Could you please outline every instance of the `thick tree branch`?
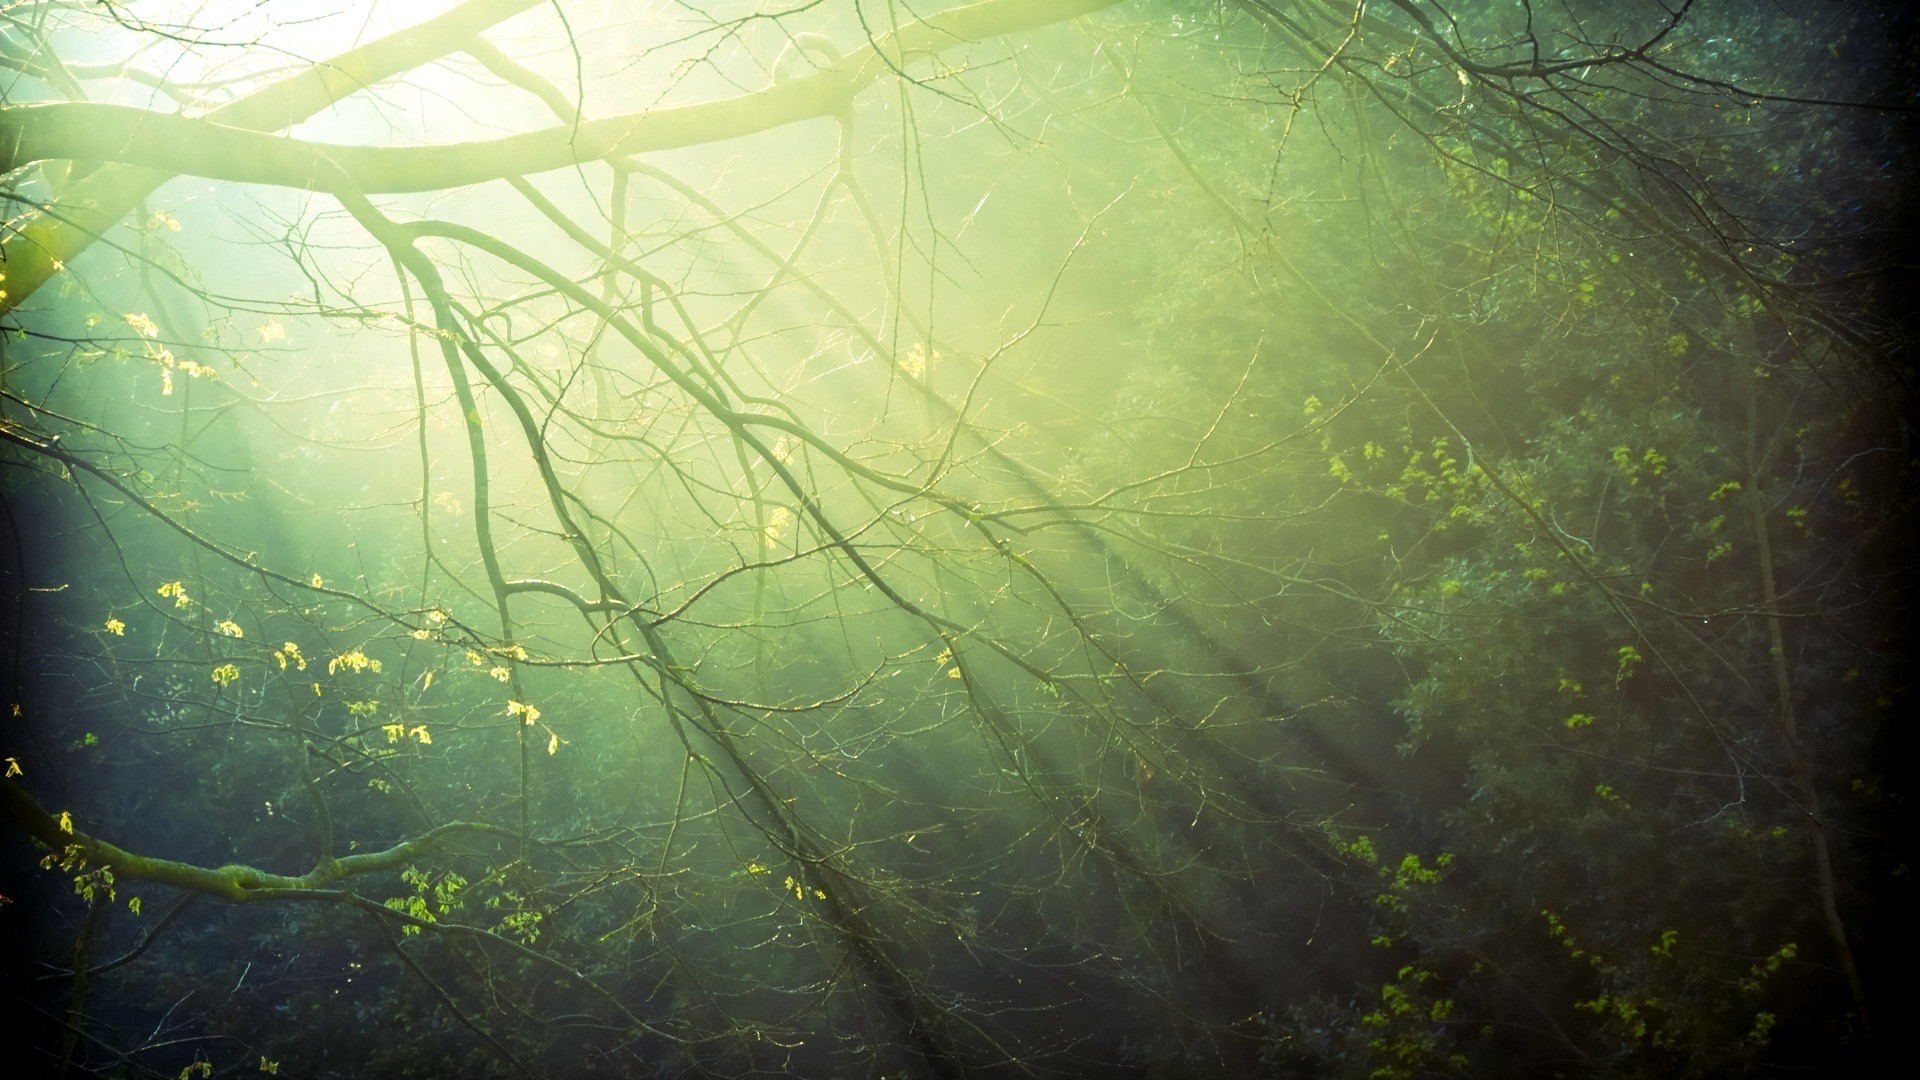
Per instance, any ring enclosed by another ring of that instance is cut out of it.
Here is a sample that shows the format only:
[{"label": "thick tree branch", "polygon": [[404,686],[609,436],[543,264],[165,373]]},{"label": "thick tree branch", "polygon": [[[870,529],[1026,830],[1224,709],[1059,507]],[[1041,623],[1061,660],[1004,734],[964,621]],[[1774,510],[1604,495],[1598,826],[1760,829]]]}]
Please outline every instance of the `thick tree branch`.
[{"label": "thick tree branch", "polygon": [[[310,67],[210,112],[203,122],[236,129],[280,130],[309,118],[358,91],[464,47],[483,30],[537,5],[538,0],[469,0],[436,18],[395,32]],[[98,170],[62,192],[54,209],[11,224],[0,250],[7,284],[0,298],[0,315],[4,315],[40,287],[65,262],[87,248],[170,176],[164,173],[127,164]],[[16,120],[11,109],[0,109],[0,145],[14,143]]]},{"label": "thick tree branch", "polygon": [[71,817],[53,815],[17,782],[0,783],[0,810],[24,832],[57,852],[75,851],[89,866],[111,868],[116,882],[148,881],[235,902],[285,898],[287,890],[316,890],[346,877],[400,869],[460,833],[485,833],[512,837],[511,831],[477,822],[451,822],[383,850],[322,861],[305,874],[291,876],[272,873],[237,863],[214,868],[131,852],[72,826]]},{"label": "thick tree branch", "polygon": [[817,73],[735,97],[550,128],[495,140],[419,147],[334,146],[263,134],[229,122],[226,116],[198,119],[103,103],[63,102],[0,108],[0,172],[45,159],[111,162],[215,179],[326,191],[336,190],[343,171],[362,194],[433,191],[562,168],[615,155],[654,152],[728,140],[840,112],[852,95],[912,58],[1076,17],[1114,4],[1118,0],[987,0],[908,24]]}]

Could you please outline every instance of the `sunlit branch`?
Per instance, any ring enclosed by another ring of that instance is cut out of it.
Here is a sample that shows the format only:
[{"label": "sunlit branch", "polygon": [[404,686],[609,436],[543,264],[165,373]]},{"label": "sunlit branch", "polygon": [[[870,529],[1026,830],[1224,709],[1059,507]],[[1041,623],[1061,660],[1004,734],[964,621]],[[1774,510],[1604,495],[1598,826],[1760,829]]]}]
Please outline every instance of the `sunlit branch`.
[{"label": "sunlit branch", "polygon": [[111,869],[116,881],[148,881],[234,902],[253,902],[286,898],[288,892],[319,889],[351,876],[397,870],[460,834],[482,834],[518,839],[518,834],[485,823],[449,822],[387,849],[324,860],[302,875],[281,875],[238,863],[214,868],[130,852],[77,827],[69,812],[56,816],[48,811],[16,781],[0,782],[0,806],[18,828],[57,854],[71,851],[89,866]]},{"label": "sunlit branch", "polygon": [[1110,6],[1119,0],[986,0],[905,25],[819,72],[736,97],[615,117],[483,142],[400,148],[330,145],[248,131],[227,115],[204,121],[104,103],[78,102],[0,106],[0,118],[11,131],[0,145],[0,174],[43,159],[107,162],[230,181],[334,192],[343,182],[366,194],[443,190],[516,175],[544,172],[618,155],[646,153],[725,141],[841,112],[852,96],[887,73],[898,57],[930,54],[1083,15]]},{"label": "sunlit branch", "polygon": [[[198,123],[236,129],[277,130],[310,118],[347,96],[454,51],[479,32],[537,4],[539,0],[470,0],[425,23],[403,29],[331,58],[212,111]],[[8,274],[5,295],[0,297],[0,315],[7,313],[35,292],[57,269],[93,243],[169,176],[147,169],[108,166],[97,171],[61,192],[57,215],[43,215],[25,223],[13,222],[2,246]],[[12,143],[17,135],[9,106],[0,106],[0,142]],[[0,172],[11,172],[17,163],[9,162]]]}]

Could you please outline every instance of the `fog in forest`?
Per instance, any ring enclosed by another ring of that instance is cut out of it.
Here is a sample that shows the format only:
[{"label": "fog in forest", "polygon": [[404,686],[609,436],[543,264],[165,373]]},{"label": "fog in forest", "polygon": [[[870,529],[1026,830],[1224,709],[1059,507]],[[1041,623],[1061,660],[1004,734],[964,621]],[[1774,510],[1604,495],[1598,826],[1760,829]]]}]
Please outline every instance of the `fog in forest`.
[{"label": "fog in forest", "polygon": [[0,914],[11,1069],[67,1077],[1609,1077],[1862,1075],[1887,1053],[1916,901],[1900,812],[1912,693],[1899,616],[1916,583],[1910,554],[1915,24],[1900,4],[1710,0],[552,0],[25,3],[0,8],[0,680]]}]

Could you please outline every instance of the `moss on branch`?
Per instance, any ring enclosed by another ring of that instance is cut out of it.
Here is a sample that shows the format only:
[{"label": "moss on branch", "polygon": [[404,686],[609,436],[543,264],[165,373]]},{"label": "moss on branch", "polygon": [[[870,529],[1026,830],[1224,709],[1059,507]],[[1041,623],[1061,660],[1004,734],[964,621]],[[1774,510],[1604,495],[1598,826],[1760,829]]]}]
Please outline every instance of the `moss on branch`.
[{"label": "moss on branch", "polygon": [[211,868],[185,862],[131,852],[74,826],[70,816],[50,813],[17,782],[0,783],[0,810],[27,834],[56,852],[73,852],[90,867],[110,869],[116,882],[148,881],[234,902],[297,898],[297,894],[320,889],[346,877],[399,869],[430,852],[451,836],[460,833],[490,833],[511,837],[510,831],[482,823],[451,822],[383,850],[324,860],[300,876],[276,874],[243,864],[228,864]]}]

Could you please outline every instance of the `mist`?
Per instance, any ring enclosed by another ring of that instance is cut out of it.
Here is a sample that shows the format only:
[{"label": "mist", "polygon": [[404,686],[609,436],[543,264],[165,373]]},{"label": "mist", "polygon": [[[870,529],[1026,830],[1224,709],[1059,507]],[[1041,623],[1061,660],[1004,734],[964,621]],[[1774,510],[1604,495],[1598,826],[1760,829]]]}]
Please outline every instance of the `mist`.
[{"label": "mist", "polygon": [[335,3],[14,5],[1,14],[0,635],[6,692],[0,906],[15,1062],[42,1076],[1373,1077],[1855,1075],[1883,1060],[1914,898],[1900,808],[1910,691],[1900,614],[1910,589],[1911,192],[1913,21],[1873,5],[1405,0],[1374,4],[1109,0]]}]

